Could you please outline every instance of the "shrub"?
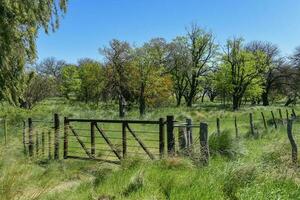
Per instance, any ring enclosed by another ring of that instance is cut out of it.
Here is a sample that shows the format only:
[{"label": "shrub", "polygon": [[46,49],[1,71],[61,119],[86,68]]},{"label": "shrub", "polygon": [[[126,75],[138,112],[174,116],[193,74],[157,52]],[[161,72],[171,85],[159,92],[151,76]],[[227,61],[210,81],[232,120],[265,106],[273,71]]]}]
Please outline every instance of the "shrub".
[{"label": "shrub", "polygon": [[210,154],[214,156],[215,155],[223,155],[230,158],[234,158],[239,152],[239,148],[238,141],[232,138],[230,131],[226,130],[224,130],[218,135],[217,133],[213,133],[209,138],[209,144]]}]

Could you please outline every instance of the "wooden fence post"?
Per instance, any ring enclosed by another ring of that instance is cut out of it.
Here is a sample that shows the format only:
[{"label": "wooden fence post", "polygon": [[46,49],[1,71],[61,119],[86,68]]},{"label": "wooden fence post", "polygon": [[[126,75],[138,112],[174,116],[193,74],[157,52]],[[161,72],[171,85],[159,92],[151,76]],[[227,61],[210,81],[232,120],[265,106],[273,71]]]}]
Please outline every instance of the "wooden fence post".
[{"label": "wooden fence post", "polygon": [[291,119],[288,120],[287,128],[287,132],[288,138],[291,144],[292,150],[292,160],[294,164],[297,164],[297,145],[293,137],[292,130],[292,126],[293,120]]},{"label": "wooden fence post", "polygon": [[237,117],[235,116],[234,120],[235,128],[236,138],[240,137],[239,136],[238,129],[237,121]]},{"label": "wooden fence post", "polygon": [[36,135],[35,134],[36,138],[36,144],[35,142],[36,150],[36,155],[38,158],[39,154],[39,135],[38,131],[35,131]]},{"label": "wooden fence post", "polygon": [[186,120],[186,124],[187,140],[187,146],[190,147],[193,145],[193,141],[192,128],[192,120],[191,118],[187,118]]},{"label": "wooden fence post", "polygon": [[268,129],[267,125],[264,114],[265,113],[261,112],[262,117],[265,130],[267,130]]},{"label": "wooden fence post", "polygon": [[55,132],[54,139],[54,159],[58,160],[59,158],[59,136],[60,138],[59,129],[59,118],[58,114],[55,113],[54,116],[54,134]]},{"label": "wooden fence post", "polygon": [[186,127],[182,127],[184,126],[178,128],[178,139],[179,147],[179,151],[182,153],[187,150],[187,140],[188,140],[187,138]]},{"label": "wooden fence post", "polygon": [[174,156],[175,154],[175,139],[173,131],[174,127],[174,116],[167,116],[167,147],[169,156]]},{"label": "wooden fence post", "polygon": [[51,139],[52,141],[51,135],[51,131],[48,131],[48,158],[49,160],[52,159],[52,148]]},{"label": "wooden fence post", "polygon": [[29,135],[29,156],[32,157],[33,155],[33,144],[34,146],[33,139],[33,134],[32,119],[30,118],[28,118]]},{"label": "wooden fence post", "polygon": [[123,155],[123,160],[126,156],[127,152],[127,140],[126,129],[127,125],[126,122],[122,122],[122,139]]},{"label": "wooden fence post", "polygon": [[91,130],[90,134],[92,135],[90,135],[91,139],[91,155],[94,156],[95,156],[95,122],[91,122],[90,125]]},{"label": "wooden fence post", "polygon": [[277,124],[273,111],[271,111],[271,113],[274,125],[275,129],[277,129]]},{"label": "wooden fence post", "polygon": [[67,159],[68,155],[68,136],[69,122],[67,117],[64,117],[64,159]]},{"label": "wooden fence post", "polygon": [[159,121],[159,150],[160,158],[163,158],[165,151],[164,153],[165,149],[165,142],[164,127],[164,118],[160,118]]},{"label": "wooden fence post", "polygon": [[253,118],[253,114],[251,113],[249,114],[250,120],[250,131],[252,136],[255,136],[254,129]]},{"label": "wooden fence post", "polygon": [[284,125],[284,122],[281,109],[279,108],[278,112],[279,110],[279,114],[282,125]]},{"label": "wooden fence post", "polygon": [[208,165],[209,163],[209,154],[208,137],[208,125],[205,123],[200,123],[200,143],[202,159],[203,159],[204,165]]},{"label": "wooden fence post", "polygon": [[220,135],[221,134],[220,127],[220,119],[218,118],[216,119],[217,131],[217,135]]},{"label": "wooden fence post", "polygon": [[26,140],[26,122],[27,121],[23,120],[23,124],[22,137],[23,146],[24,150],[24,154],[27,155],[27,151]]},{"label": "wooden fence post", "polygon": [[45,153],[45,132],[43,131],[41,136],[42,148],[42,154],[44,157]]}]

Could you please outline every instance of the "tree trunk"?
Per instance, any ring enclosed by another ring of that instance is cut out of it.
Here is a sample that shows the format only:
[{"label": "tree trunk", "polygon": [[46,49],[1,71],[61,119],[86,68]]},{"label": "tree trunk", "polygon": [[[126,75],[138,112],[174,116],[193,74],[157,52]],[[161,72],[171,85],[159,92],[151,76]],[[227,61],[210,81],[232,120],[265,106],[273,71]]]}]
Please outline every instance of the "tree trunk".
[{"label": "tree trunk", "polygon": [[263,104],[263,106],[269,106],[268,92],[266,91],[264,92],[263,92],[261,97]]},{"label": "tree trunk", "polygon": [[232,101],[233,105],[232,103],[233,109],[234,110],[238,110],[239,109],[240,101],[238,95],[233,95],[232,97]]},{"label": "tree trunk", "polygon": [[145,109],[146,105],[145,104],[145,100],[144,93],[145,87],[144,83],[142,83],[140,88],[140,92],[139,105],[139,111],[141,116],[143,116],[145,113]]},{"label": "tree trunk", "polygon": [[210,102],[214,102],[216,96],[215,95],[211,95],[209,98]]},{"label": "tree trunk", "polygon": [[119,95],[119,117],[122,118],[125,116],[125,103],[126,105],[124,97],[121,95]]},{"label": "tree trunk", "polygon": [[202,95],[201,100],[202,104],[204,102],[204,98],[206,93],[208,92],[205,90]]},{"label": "tree trunk", "polygon": [[176,105],[178,108],[181,104],[182,95],[176,95]]}]

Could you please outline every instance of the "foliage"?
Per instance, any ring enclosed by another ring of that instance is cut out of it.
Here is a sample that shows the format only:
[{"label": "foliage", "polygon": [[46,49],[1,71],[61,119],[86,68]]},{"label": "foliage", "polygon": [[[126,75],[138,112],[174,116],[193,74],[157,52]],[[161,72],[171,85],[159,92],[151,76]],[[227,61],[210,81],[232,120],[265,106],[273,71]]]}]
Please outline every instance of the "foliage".
[{"label": "foliage", "polygon": [[28,62],[33,61],[36,56],[36,41],[38,29],[42,27],[47,34],[51,27],[53,31],[58,28],[59,17],[66,12],[66,8],[67,0],[56,0],[38,1],[26,0],[22,1],[8,0],[4,0],[0,2],[0,50],[0,100],[7,99],[11,104],[18,105],[18,101],[21,93],[22,93],[22,80],[24,73],[24,65]]},{"label": "foliage", "polygon": [[80,89],[81,81],[79,75],[79,70],[77,66],[71,65],[66,65],[68,66],[64,66],[61,70],[61,74],[62,80],[60,88],[62,94],[68,99],[72,96],[74,97],[78,92]]},{"label": "foliage", "polygon": [[[267,58],[263,52],[256,52],[255,54],[246,50],[243,45],[243,39],[239,38],[239,39],[228,40],[227,42],[226,49],[222,58],[222,63],[221,70],[225,71],[222,74],[224,79],[229,81],[225,83],[228,87],[227,93],[229,93],[232,97],[232,105],[234,110],[238,109],[241,105],[243,97],[244,97],[246,92],[248,92],[248,96],[256,96],[263,91],[257,91],[261,87],[255,87],[255,84],[260,84],[259,82],[261,79],[261,74],[267,70],[268,66],[266,66],[264,60]],[[225,78],[225,76],[229,78]],[[251,88],[251,90],[248,89]]]}]

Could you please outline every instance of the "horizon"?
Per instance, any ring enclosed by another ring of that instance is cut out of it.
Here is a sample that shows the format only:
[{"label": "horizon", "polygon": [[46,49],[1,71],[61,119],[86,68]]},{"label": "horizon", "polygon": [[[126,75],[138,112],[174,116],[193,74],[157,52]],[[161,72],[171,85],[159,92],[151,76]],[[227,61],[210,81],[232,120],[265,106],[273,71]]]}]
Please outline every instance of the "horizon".
[{"label": "horizon", "polygon": [[68,11],[60,23],[60,28],[55,32],[47,35],[42,31],[39,32],[39,37],[37,41],[37,62],[49,57],[54,57],[58,59],[64,60],[69,63],[76,63],[79,59],[88,58],[103,61],[98,49],[108,45],[110,40],[115,39],[124,40],[130,43],[138,46],[148,41],[152,38],[161,37],[170,42],[174,37],[186,34],[186,27],[193,23],[197,23],[200,27],[213,32],[217,44],[223,45],[228,38],[237,37],[243,37],[246,43],[255,40],[267,41],[276,44],[280,48],[282,56],[289,56],[300,43],[297,36],[300,35],[300,27],[296,25],[300,22],[300,2],[295,0],[289,0],[285,1],[275,0],[254,1],[248,0],[241,2],[237,0],[200,2],[195,0],[191,0],[183,2],[178,0],[175,1],[167,0],[162,1],[154,0],[150,2],[133,0],[101,2],[94,0],[87,2],[80,1],[70,1]]}]

